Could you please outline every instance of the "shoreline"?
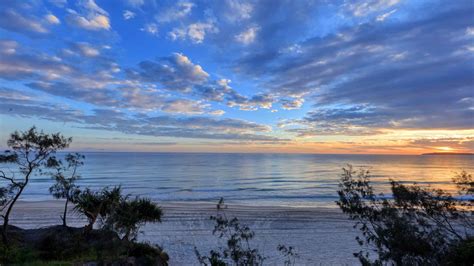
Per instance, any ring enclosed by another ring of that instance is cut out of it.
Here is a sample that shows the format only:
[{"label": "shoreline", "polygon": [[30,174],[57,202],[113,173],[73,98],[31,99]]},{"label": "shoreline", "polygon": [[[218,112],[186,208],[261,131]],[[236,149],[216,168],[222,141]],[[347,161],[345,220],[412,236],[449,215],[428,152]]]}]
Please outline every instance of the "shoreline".
[{"label": "shoreline", "polygon": [[[256,234],[252,242],[265,256],[270,257],[266,262],[272,264],[281,264],[282,260],[276,249],[277,244],[284,244],[295,248],[300,257],[297,261],[297,265],[326,264],[353,264],[358,262],[351,254],[358,251],[359,247],[354,239],[358,231],[352,228],[353,223],[338,209],[321,207],[307,207],[255,206],[226,203],[228,207],[225,211],[228,217],[238,217],[241,223],[249,225]],[[162,223],[150,224],[143,226],[138,240],[158,244],[170,255],[170,265],[198,265],[194,253],[195,245],[202,254],[222,245],[212,233],[214,225],[208,216],[216,214],[216,203],[204,202],[165,202],[161,204],[164,214]],[[13,210],[11,224],[23,228],[36,228],[60,224],[60,218],[63,202],[59,200],[47,201],[19,201]],[[68,224],[75,227],[84,226],[86,219],[73,214],[70,209],[68,216]]]}]

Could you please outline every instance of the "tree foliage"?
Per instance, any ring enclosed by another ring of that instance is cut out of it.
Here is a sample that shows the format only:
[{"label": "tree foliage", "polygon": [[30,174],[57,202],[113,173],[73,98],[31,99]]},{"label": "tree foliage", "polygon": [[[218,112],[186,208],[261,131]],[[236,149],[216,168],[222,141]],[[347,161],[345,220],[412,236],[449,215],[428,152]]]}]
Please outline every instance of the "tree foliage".
[{"label": "tree foliage", "polygon": [[[220,239],[225,240],[226,246],[215,249],[209,251],[209,255],[202,255],[195,246],[195,252],[198,260],[201,265],[223,266],[225,265],[248,266],[254,266],[263,265],[266,258],[261,254],[258,249],[252,246],[251,241],[255,237],[255,232],[251,230],[249,226],[240,223],[237,217],[227,218],[225,211],[228,207],[224,204],[224,200],[222,197],[216,206],[217,210],[217,215],[209,218],[216,223],[213,230],[213,235],[216,235]],[[289,266],[294,265],[298,255],[292,246],[288,247],[280,244],[277,248],[284,258],[284,265]]]},{"label": "tree foliage", "polygon": [[63,226],[67,226],[67,214],[68,206],[69,202],[75,202],[80,193],[80,189],[75,183],[80,177],[77,171],[78,167],[83,165],[84,156],[78,153],[74,153],[72,154],[68,154],[65,156],[66,166],[62,161],[55,158],[51,158],[48,161],[47,166],[56,169],[51,175],[55,182],[49,189],[50,193],[57,199],[65,199],[65,204],[62,217]]},{"label": "tree foliage", "polygon": [[[386,264],[407,265],[440,265],[449,264],[451,258],[455,257],[456,250],[465,248],[472,244],[474,230],[472,212],[473,181],[471,176],[464,172],[453,180],[459,187],[462,194],[472,199],[467,201],[453,196],[441,189],[423,188],[417,185],[407,185],[391,180],[392,198],[388,197],[381,193],[377,195],[370,183],[370,172],[365,170],[356,171],[350,166],[343,169],[338,193],[339,197],[337,203],[344,213],[348,214],[351,219],[356,221],[354,227],[360,229],[362,236],[356,238],[357,242],[366,249],[354,254],[365,265],[382,265]],[[460,260],[473,260],[474,249],[469,255]]]},{"label": "tree foliage", "polygon": [[148,198],[135,198],[131,200],[127,197],[124,197],[108,217],[106,222],[106,226],[121,235],[123,239],[130,241],[136,240],[139,229],[143,224],[150,222],[161,222],[162,212],[161,208],[159,207]]},{"label": "tree foliage", "polygon": [[36,172],[41,172],[44,167],[46,167],[48,162],[52,163],[55,159],[51,156],[57,151],[68,147],[72,139],[63,137],[60,133],[50,134],[46,134],[42,132],[38,132],[34,126],[28,130],[21,132],[17,131],[11,134],[7,144],[10,149],[0,156],[0,163],[6,163],[17,167],[21,176],[17,177],[14,170],[10,173],[0,170],[0,178],[7,182],[7,186],[2,188],[0,192],[0,204],[1,202],[0,211],[3,213],[1,217],[3,218],[2,239],[4,244],[8,244],[8,239],[7,235],[9,222],[9,216],[16,202],[28,184],[32,175]]},{"label": "tree foliage", "polygon": [[219,248],[219,250],[212,250],[209,252],[209,256],[201,255],[199,251],[195,247],[195,252],[199,262],[203,265],[211,265],[215,266],[228,265],[262,265],[265,257],[259,253],[258,249],[252,247],[250,243],[255,234],[247,225],[242,225],[236,217],[228,219],[224,211],[227,208],[222,197],[217,205],[217,215],[209,218],[215,222],[213,234],[226,241],[227,246]]},{"label": "tree foliage", "polygon": [[111,189],[106,187],[99,191],[92,191],[91,189],[87,188],[79,193],[75,200],[75,205],[74,209],[77,213],[82,214],[88,219],[88,224],[85,229],[87,233],[92,230],[94,225],[98,219],[105,221],[112,212],[120,203],[123,197],[121,188],[122,187],[118,186]]}]

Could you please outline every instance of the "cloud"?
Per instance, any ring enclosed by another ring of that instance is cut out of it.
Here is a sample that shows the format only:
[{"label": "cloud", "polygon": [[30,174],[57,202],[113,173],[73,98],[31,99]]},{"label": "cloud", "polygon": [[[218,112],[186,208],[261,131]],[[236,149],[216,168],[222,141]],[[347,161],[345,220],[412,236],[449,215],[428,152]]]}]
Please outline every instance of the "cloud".
[{"label": "cloud", "polygon": [[74,26],[84,29],[94,31],[104,30],[108,30],[111,28],[109,16],[107,12],[101,8],[92,0],[84,0],[78,2],[78,6],[81,11],[81,13],[71,9],[67,9],[68,13],[67,19],[68,23]]},{"label": "cloud", "polygon": [[281,99],[280,102],[282,106],[283,109],[287,110],[300,109],[303,104],[305,100],[303,99],[305,98],[295,98],[293,99]]},{"label": "cloud", "polygon": [[56,105],[43,102],[31,98],[20,92],[6,88],[0,88],[0,99],[3,103],[0,107],[0,114],[6,114],[11,116],[32,117],[44,119],[52,121],[69,122],[76,127],[114,131],[131,134],[160,137],[166,137],[196,139],[207,139],[237,141],[243,140],[253,142],[269,141],[276,142],[285,141],[287,140],[265,135],[271,131],[271,127],[243,120],[226,118],[222,119],[198,116],[188,117],[164,116],[149,116],[145,114],[128,115],[118,110],[98,108],[89,113],[74,109],[64,105]]},{"label": "cloud", "polygon": [[171,100],[166,102],[161,110],[165,112],[181,114],[201,114],[205,113],[205,107],[206,109],[207,105],[203,104],[199,101],[196,101],[184,99],[179,99],[175,100]]},{"label": "cloud", "polygon": [[88,57],[95,57],[100,55],[100,51],[96,48],[91,45],[91,44],[84,42],[80,42],[78,43],[74,43],[72,46],[72,48],[80,54],[80,55]]},{"label": "cloud", "polygon": [[227,0],[225,1],[226,9],[224,12],[224,18],[232,22],[235,22],[241,20],[245,20],[250,19],[254,8],[253,5],[247,2],[242,1],[238,0]]},{"label": "cloud", "polygon": [[361,105],[357,106],[353,106],[333,108],[321,108],[311,111],[302,119],[295,119],[281,122],[278,127],[287,128],[287,132],[295,133],[300,137],[312,137],[326,135],[344,135],[353,136],[370,135],[378,133],[378,129],[374,129],[371,127],[382,127],[386,128],[391,126],[390,120],[389,120],[387,115],[379,112],[370,106]]},{"label": "cloud", "polygon": [[[317,128],[317,133],[335,132],[351,134],[360,134],[386,127],[393,128],[410,128],[437,129],[442,128],[459,129],[471,127],[474,114],[471,104],[461,99],[474,97],[474,77],[473,53],[464,48],[473,40],[464,37],[467,29],[472,26],[471,14],[474,10],[471,5],[464,5],[460,3],[425,15],[421,18],[414,20],[401,20],[394,23],[368,23],[344,29],[335,34],[310,39],[297,43],[301,48],[299,53],[283,53],[280,47],[271,48],[264,52],[256,51],[248,54],[236,62],[237,69],[249,78],[258,78],[264,76],[268,80],[259,85],[270,89],[270,93],[281,98],[290,97],[302,98],[313,103],[315,107],[307,115],[312,118],[314,113],[320,115],[320,122],[307,126]],[[341,121],[345,127],[333,128]],[[365,119],[356,119],[363,114]]]},{"label": "cloud", "polygon": [[398,10],[395,9],[393,10],[392,10],[386,13],[382,14],[378,16],[377,16],[376,20],[381,22],[384,21]]},{"label": "cloud", "polygon": [[144,5],[145,4],[145,0],[126,0],[125,2],[130,6],[136,8],[138,8]]},{"label": "cloud", "polygon": [[145,24],[143,28],[139,29],[142,31],[144,31],[150,34],[151,35],[157,36],[158,34],[158,27],[156,23],[147,23],[149,24]]},{"label": "cloud", "polygon": [[7,30],[33,36],[46,35],[49,31],[46,26],[42,24],[40,19],[36,17],[30,16],[26,16],[11,8],[7,6],[0,5],[0,27],[1,27]]},{"label": "cloud", "polygon": [[12,54],[16,53],[16,50],[18,46],[18,44],[16,41],[10,40],[5,40],[0,39],[0,53],[5,54]]},{"label": "cloud", "polygon": [[190,14],[194,6],[195,6],[194,3],[185,1],[179,1],[178,3],[170,8],[169,8],[155,16],[155,18],[159,23],[169,22],[181,19],[185,17]]},{"label": "cloud", "polygon": [[246,45],[250,44],[254,42],[257,35],[257,33],[259,29],[259,27],[251,27],[246,30],[235,36],[235,39],[239,42],[245,45]]},{"label": "cloud", "polygon": [[221,116],[225,114],[225,111],[223,110],[216,110],[209,112],[209,114],[217,116]]},{"label": "cloud", "polygon": [[213,22],[198,22],[190,24],[186,27],[175,28],[168,34],[171,40],[184,40],[189,39],[194,43],[198,44],[203,42],[207,34],[211,33],[215,33],[220,32]]},{"label": "cloud", "polygon": [[182,91],[191,91],[193,85],[202,84],[207,81],[209,74],[203,70],[201,66],[193,63],[188,57],[180,53],[174,53],[172,56],[159,58],[158,61],[143,61],[139,63],[139,69],[132,69],[128,71],[130,77],[133,78],[148,82],[157,82],[163,84],[167,90]]},{"label": "cloud", "polygon": [[346,6],[347,10],[357,17],[366,16],[372,13],[385,10],[396,5],[401,1],[399,0],[366,0],[364,1],[359,1],[352,3],[351,3]]},{"label": "cloud", "polygon": [[436,150],[443,150],[444,148],[448,148],[448,150],[455,151],[470,151],[474,150],[474,137],[437,137],[439,138],[433,137],[435,138],[427,138],[415,139],[410,141],[410,146],[418,147],[427,149]]},{"label": "cloud", "polygon": [[62,8],[66,5],[67,5],[67,0],[49,0],[47,1],[57,7]]},{"label": "cloud", "polygon": [[127,20],[134,18],[136,15],[135,13],[129,10],[124,10],[123,13],[123,17],[126,21]]},{"label": "cloud", "polygon": [[26,79],[36,77],[36,78],[53,79],[63,75],[65,75],[73,71],[73,67],[62,62],[60,58],[43,54],[39,54],[17,53],[17,46],[16,42],[10,41],[2,41],[2,45],[5,49],[2,55],[2,60],[0,60],[0,78],[15,80]]},{"label": "cloud", "polygon": [[274,100],[272,96],[268,94],[261,94],[255,95],[250,98],[241,95],[234,91],[230,91],[226,97],[227,103],[228,106],[233,107],[237,106],[240,110],[251,111],[257,110],[259,108],[270,109],[272,106]]},{"label": "cloud", "polygon": [[48,23],[53,24],[60,24],[60,20],[54,15],[52,14],[48,14],[44,16],[46,17],[45,18]]}]

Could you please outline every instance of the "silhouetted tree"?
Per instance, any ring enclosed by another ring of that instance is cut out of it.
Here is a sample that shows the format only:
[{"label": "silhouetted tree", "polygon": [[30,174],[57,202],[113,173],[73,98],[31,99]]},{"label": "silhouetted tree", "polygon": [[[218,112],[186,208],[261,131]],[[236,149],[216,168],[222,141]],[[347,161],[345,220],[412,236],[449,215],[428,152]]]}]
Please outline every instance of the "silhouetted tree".
[{"label": "silhouetted tree", "polygon": [[4,204],[1,207],[3,221],[2,238],[4,244],[8,244],[8,238],[7,234],[10,214],[15,204],[28,184],[32,175],[36,172],[41,172],[41,169],[46,166],[46,162],[54,160],[52,156],[56,151],[68,147],[72,140],[71,138],[64,138],[60,133],[52,134],[46,134],[42,132],[38,132],[34,126],[28,130],[21,132],[17,131],[11,134],[7,144],[11,150],[6,151],[3,155],[0,155],[0,163],[8,163],[13,164],[18,167],[22,177],[17,178],[13,172],[9,175],[3,171],[0,171],[0,178],[8,182],[7,187],[2,189],[3,198],[0,202]]},{"label": "silhouetted tree", "polygon": [[49,189],[50,193],[57,199],[65,199],[65,203],[63,213],[61,217],[63,226],[67,227],[67,211],[69,202],[74,202],[78,196],[80,192],[79,187],[74,183],[81,177],[77,172],[78,167],[83,165],[84,156],[78,153],[74,153],[72,154],[67,154],[65,158],[67,165],[63,165],[62,161],[55,158],[50,158],[47,165],[51,168],[55,168],[56,171],[51,174],[56,183],[52,185]]},{"label": "silhouetted tree", "polygon": [[[250,242],[256,234],[248,226],[242,225],[236,217],[228,219],[225,213],[226,206],[222,197],[216,206],[217,210],[217,216],[211,216],[210,219],[215,222],[213,234],[226,241],[227,246],[223,247],[219,247],[219,250],[213,250],[209,251],[209,255],[201,255],[197,248],[195,246],[195,253],[199,262],[201,265],[222,266],[228,265],[247,266],[255,266],[262,265],[266,258],[259,253],[258,249],[252,247]],[[298,255],[293,247],[280,244],[276,248],[284,256],[284,265],[287,266],[294,265]]]},{"label": "silhouetted tree", "polygon": [[86,225],[85,230],[86,233],[92,230],[94,225],[96,221],[100,218],[104,221],[106,220],[108,215],[110,215],[115,208],[119,205],[123,198],[122,194],[122,190],[120,186],[110,189],[106,187],[100,191],[93,191],[87,188],[79,193],[75,200],[75,205],[74,210],[79,213],[85,215],[88,220],[88,225]]},{"label": "silhouetted tree", "polygon": [[128,197],[124,197],[108,217],[106,222],[106,226],[123,236],[121,238],[130,241],[135,241],[140,227],[144,224],[150,222],[161,222],[162,211],[160,207],[159,207],[148,198],[136,198],[131,201]]},{"label": "silhouetted tree", "polygon": [[374,253],[364,251],[354,254],[360,260],[363,265],[381,265],[385,264],[406,265],[442,265],[461,262],[471,266],[474,261],[474,241],[473,236],[474,230],[472,212],[472,200],[474,184],[471,176],[464,172],[453,180],[459,187],[462,194],[471,200],[457,198],[440,189],[423,188],[415,184],[408,186],[392,180],[390,182],[393,199],[381,194],[376,194],[370,184],[370,173],[366,170],[356,171],[350,166],[343,169],[338,193],[339,197],[337,203],[344,213],[348,214],[351,219],[356,221],[355,228],[361,229],[362,237],[355,238],[360,245],[373,249]]},{"label": "silhouetted tree", "polygon": [[209,218],[215,222],[215,227],[212,233],[220,238],[226,238],[227,246],[218,250],[211,250],[209,256],[202,256],[195,246],[195,252],[199,262],[203,265],[210,265],[217,266],[233,264],[238,265],[262,265],[265,258],[260,254],[256,248],[252,248],[249,241],[254,237],[255,233],[246,225],[241,225],[237,218],[228,219],[224,211],[227,207],[222,197],[217,205],[217,215]]},{"label": "silhouetted tree", "polygon": [[277,249],[284,257],[285,258],[284,263],[285,266],[291,266],[295,265],[296,259],[299,256],[294,247],[290,246],[288,247],[284,245],[281,244],[277,246]]}]

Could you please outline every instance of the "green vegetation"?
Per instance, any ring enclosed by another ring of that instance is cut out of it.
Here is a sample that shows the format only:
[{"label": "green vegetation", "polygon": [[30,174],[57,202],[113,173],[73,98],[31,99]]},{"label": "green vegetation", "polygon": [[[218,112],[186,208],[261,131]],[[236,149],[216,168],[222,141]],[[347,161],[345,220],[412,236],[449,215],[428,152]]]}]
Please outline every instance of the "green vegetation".
[{"label": "green vegetation", "polygon": [[[103,264],[126,265],[167,265],[168,256],[160,247],[145,243],[136,243],[136,237],[140,226],[148,222],[161,222],[162,210],[148,198],[138,198],[130,199],[128,195],[123,195],[121,187],[105,188],[99,191],[93,191],[88,188],[81,190],[75,183],[80,176],[77,169],[83,165],[84,156],[77,153],[65,155],[65,163],[54,156],[56,151],[66,148],[73,139],[64,137],[58,133],[49,135],[38,131],[33,127],[27,131],[13,133],[8,141],[8,145],[12,150],[0,155],[0,163],[14,164],[18,167],[22,176],[18,178],[12,173],[9,177],[4,171],[0,171],[0,178],[9,184],[5,187],[0,188],[0,209],[4,222],[2,228],[2,243],[0,247],[0,262],[8,264],[51,265],[70,265],[74,263],[93,262]],[[38,229],[27,230],[9,225],[9,216],[15,204],[30,180],[31,176],[36,173],[49,175],[55,180],[55,184],[49,188],[50,193],[57,199],[65,199],[65,206],[61,217],[62,225]],[[83,228],[67,227],[67,212],[69,203],[74,204],[74,210],[88,219],[88,224]],[[94,225],[98,220],[102,221],[99,229],[94,229]]]},{"label": "green vegetation", "polygon": [[474,179],[464,171],[452,180],[458,186],[461,197],[455,197],[441,189],[424,188],[417,185],[407,185],[391,180],[392,199],[382,194],[376,194],[370,183],[370,173],[366,170],[354,171],[351,166],[343,169],[340,185],[338,205],[352,220],[356,221],[354,227],[360,229],[362,236],[356,238],[357,242],[366,249],[354,254],[363,265],[472,265],[474,261],[474,226],[473,222],[474,202]]},{"label": "green vegetation", "polygon": [[40,172],[47,163],[51,164],[55,164],[53,155],[56,151],[68,147],[72,140],[71,138],[66,138],[58,133],[49,135],[42,132],[37,132],[36,128],[33,127],[24,132],[14,132],[10,137],[7,144],[10,149],[0,156],[0,163],[9,163],[17,165],[22,176],[21,178],[16,178],[14,174],[8,175],[3,171],[0,171],[0,178],[8,182],[8,186],[2,189],[0,196],[2,196],[0,211],[2,211],[3,224],[2,231],[2,241],[4,245],[8,245],[8,240],[9,218],[12,210],[15,204],[28,184],[32,175],[36,172]]},{"label": "green vegetation", "polygon": [[149,222],[153,223],[156,222],[161,222],[162,210],[153,203],[150,199],[144,198],[136,198],[131,200],[126,197],[121,199],[118,205],[113,209],[111,214],[105,222],[106,226],[121,235],[123,240],[131,241],[135,241],[140,227],[142,225]]},{"label": "green vegetation", "polygon": [[[222,197],[217,205],[217,216],[211,216],[210,219],[215,222],[215,225],[212,233],[221,239],[224,239],[227,244],[225,247],[219,247],[218,249],[209,251],[209,255],[202,255],[195,246],[195,253],[200,264],[202,265],[223,266],[227,265],[248,266],[254,266],[263,265],[265,258],[256,248],[252,247],[251,242],[255,235],[255,233],[246,225],[241,224],[237,217],[235,217],[228,219],[225,213],[226,206]],[[281,252],[285,259],[284,265],[294,265],[296,257],[298,256],[293,247],[287,247],[283,245],[278,245],[277,249]]]},{"label": "green vegetation", "polygon": [[[67,214],[68,206],[69,202],[75,202],[80,193],[79,187],[75,183],[76,180],[80,178],[80,176],[77,172],[78,167],[83,165],[84,156],[78,153],[72,154],[67,154],[65,158],[67,166],[63,165],[62,161],[55,158],[50,158],[47,163],[48,168],[53,168],[57,171],[51,174],[56,183],[51,186],[49,190],[52,195],[57,199],[65,199],[65,204],[63,214],[61,217],[63,224],[63,226],[67,226]],[[69,177],[64,176],[66,172],[71,172]]]},{"label": "green vegetation", "polygon": [[[163,213],[160,207],[147,198],[133,198],[124,194],[120,186],[111,188],[107,187],[94,191],[88,188],[82,189],[75,183],[80,177],[78,170],[85,158],[77,153],[66,155],[63,161],[55,156],[56,151],[66,148],[72,140],[57,133],[49,135],[32,128],[26,131],[13,133],[7,143],[11,150],[0,155],[0,162],[18,166],[20,176],[10,175],[0,170],[0,178],[6,186],[0,188],[0,210],[3,218],[2,237],[0,248],[0,262],[8,264],[51,265],[68,265],[87,262],[118,265],[167,265],[169,257],[160,247],[136,241],[140,227],[147,223],[161,222]],[[363,250],[354,254],[363,265],[474,265],[474,180],[468,173],[462,172],[452,180],[458,189],[456,197],[443,190],[404,184],[391,180],[391,197],[376,193],[370,182],[370,173],[366,170],[356,171],[350,166],[343,169],[339,187],[337,204],[355,223],[354,227],[360,229],[362,236],[355,238]],[[215,224],[212,233],[227,244],[209,251],[205,256],[195,246],[195,252],[200,265],[253,265],[263,265],[266,258],[252,244],[255,234],[250,227],[241,223],[237,217],[228,218],[225,211],[227,207],[222,198],[217,205],[217,215],[209,217]],[[33,174],[50,175],[55,182],[49,189],[54,198],[66,200],[62,216],[62,225],[27,230],[9,225],[10,214]],[[83,228],[67,227],[68,204],[73,204],[75,212],[87,218],[88,223]],[[282,255],[284,266],[294,265],[298,256],[293,247],[278,244],[277,249]]]}]

